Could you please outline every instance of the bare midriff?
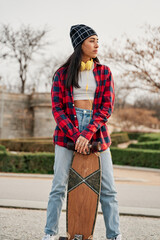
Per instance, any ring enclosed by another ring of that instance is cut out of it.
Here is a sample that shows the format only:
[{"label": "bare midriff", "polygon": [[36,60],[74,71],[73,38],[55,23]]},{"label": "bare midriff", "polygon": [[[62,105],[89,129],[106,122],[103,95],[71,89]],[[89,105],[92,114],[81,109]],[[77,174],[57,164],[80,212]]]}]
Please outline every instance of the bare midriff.
[{"label": "bare midriff", "polygon": [[86,109],[91,110],[92,109],[93,101],[94,100],[75,100],[74,102],[74,106],[82,109]]}]

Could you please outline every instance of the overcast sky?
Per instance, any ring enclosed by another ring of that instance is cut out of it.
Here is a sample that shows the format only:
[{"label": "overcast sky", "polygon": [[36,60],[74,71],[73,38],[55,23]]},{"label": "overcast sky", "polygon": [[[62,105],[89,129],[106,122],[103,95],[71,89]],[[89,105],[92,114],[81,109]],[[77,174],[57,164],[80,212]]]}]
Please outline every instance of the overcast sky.
[{"label": "overcast sky", "polygon": [[160,25],[160,0],[87,0],[38,0],[0,0],[0,23],[9,23],[16,27],[22,24],[30,24],[36,27],[40,27],[47,23],[50,29],[50,36],[59,41],[61,47],[65,49],[67,48],[71,48],[69,33],[71,25],[83,23],[90,26],[99,34],[99,42],[102,43],[110,40],[116,37],[120,37],[124,33],[133,36],[137,36],[140,32],[139,28],[145,23],[148,23],[152,25]]},{"label": "overcast sky", "polygon": [[77,24],[85,24],[93,28],[97,33],[99,37],[99,45],[105,42],[111,42],[113,38],[120,38],[123,33],[127,34],[128,36],[135,37],[141,34],[140,27],[146,23],[156,26],[160,24],[160,0],[83,0],[79,1],[73,0],[0,0],[0,23],[9,23],[15,28],[23,24],[31,24],[31,26],[41,28],[46,24],[49,28],[50,31],[49,36],[50,40],[56,41],[55,48],[58,54],[72,52],[73,50],[69,36],[70,26]]}]

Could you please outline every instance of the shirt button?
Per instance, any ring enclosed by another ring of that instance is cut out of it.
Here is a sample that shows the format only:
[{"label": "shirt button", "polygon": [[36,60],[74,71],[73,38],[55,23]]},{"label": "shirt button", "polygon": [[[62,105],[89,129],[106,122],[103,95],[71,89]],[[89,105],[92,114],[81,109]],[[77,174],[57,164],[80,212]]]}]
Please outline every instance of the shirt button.
[{"label": "shirt button", "polygon": [[84,110],[84,113],[86,113],[86,110]]},{"label": "shirt button", "polygon": [[74,115],[74,118],[76,118],[76,115]]},{"label": "shirt button", "polygon": [[74,104],[73,105],[74,107]]},{"label": "shirt button", "polygon": [[75,127],[78,128],[78,126]]}]

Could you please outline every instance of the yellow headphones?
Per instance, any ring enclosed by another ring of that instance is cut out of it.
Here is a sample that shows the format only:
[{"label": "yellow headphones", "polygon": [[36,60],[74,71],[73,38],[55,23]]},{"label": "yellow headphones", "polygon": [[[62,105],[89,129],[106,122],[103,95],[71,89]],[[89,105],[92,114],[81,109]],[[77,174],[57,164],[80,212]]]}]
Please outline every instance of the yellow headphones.
[{"label": "yellow headphones", "polygon": [[89,59],[86,63],[82,61],[81,62],[81,71],[88,70],[90,70],[92,68],[93,60],[92,58],[90,61]]}]

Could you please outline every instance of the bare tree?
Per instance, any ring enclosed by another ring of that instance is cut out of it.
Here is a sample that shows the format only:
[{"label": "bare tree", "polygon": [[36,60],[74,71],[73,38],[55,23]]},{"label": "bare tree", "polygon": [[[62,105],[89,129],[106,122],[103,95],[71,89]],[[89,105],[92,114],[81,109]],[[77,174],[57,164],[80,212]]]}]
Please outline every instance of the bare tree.
[{"label": "bare tree", "polygon": [[43,58],[43,60],[40,65],[37,69],[36,71],[29,75],[32,80],[32,88],[34,91],[38,91],[38,88],[39,86],[44,87],[42,88],[46,90],[44,91],[50,91],[52,83],[52,79],[55,71],[64,63],[67,58],[64,54],[63,56],[52,56],[47,58]]},{"label": "bare tree", "polygon": [[21,83],[21,93],[25,93],[25,86],[27,79],[28,67],[29,69],[29,64],[33,58],[34,53],[40,53],[40,49],[41,51],[47,44],[44,39],[45,35],[46,35],[47,31],[45,28],[42,30],[35,30],[28,25],[29,26],[22,25],[19,30],[15,30],[10,26],[5,24],[1,26],[0,35],[0,43],[2,47],[3,45],[3,52],[2,56],[6,58],[10,58],[15,59],[18,64],[19,70],[19,76]]},{"label": "bare tree", "polygon": [[143,27],[144,31],[145,29],[143,37],[139,37],[137,41],[129,38],[125,36],[120,40],[114,39],[112,46],[104,45],[104,49],[101,57],[106,61],[114,64],[120,71],[120,77],[123,82],[123,88],[130,90],[135,89],[139,89],[146,90],[152,92],[160,92],[160,26],[156,27],[153,27],[147,24]]},{"label": "bare tree", "polygon": [[147,95],[137,96],[137,97],[134,103],[134,108],[138,108],[152,110],[156,113],[155,114],[154,116],[158,118],[160,121],[160,99],[158,95],[159,94],[150,94],[150,97],[146,96]]},{"label": "bare tree", "polygon": [[3,49],[1,45],[0,50],[0,59],[5,59],[6,58],[6,54],[2,52],[4,51],[1,49]]}]

